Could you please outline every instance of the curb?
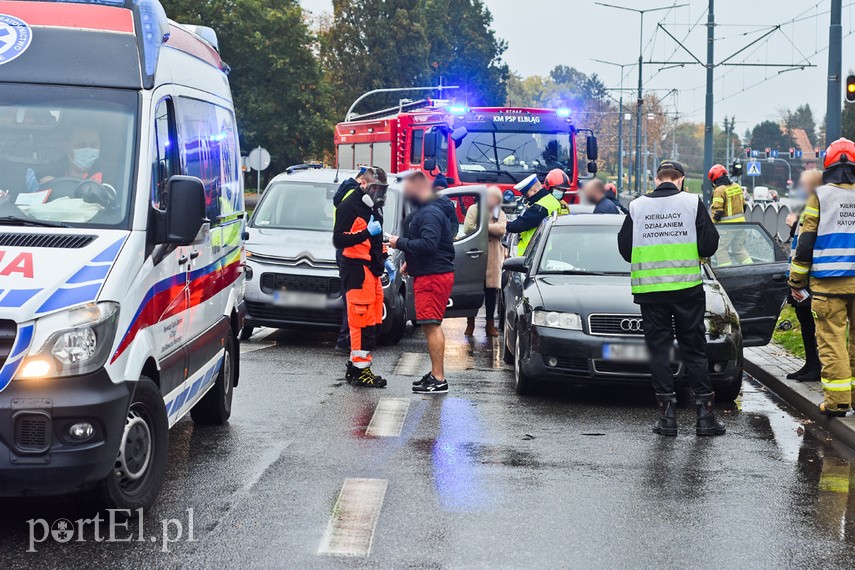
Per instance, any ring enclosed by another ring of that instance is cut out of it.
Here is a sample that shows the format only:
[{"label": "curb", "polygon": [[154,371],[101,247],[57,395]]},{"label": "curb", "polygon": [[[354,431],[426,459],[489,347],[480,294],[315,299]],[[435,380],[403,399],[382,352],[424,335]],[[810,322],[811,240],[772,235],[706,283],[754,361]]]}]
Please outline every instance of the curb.
[{"label": "curb", "polygon": [[803,383],[787,380],[785,376],[787,372],[780,372],[780,366],[774,365],[769,361],[775,357],[769,353],[769,349],[746,349],[744,356],[744,367],[745,371],[802,414],[811,420],[818,426],[831,434],[850,448],[855,449],[855,416],[851,415],[845,418],[828,417],[819,413],[818,406],[822,399],[822,392],[815,387],[815,383]]}]

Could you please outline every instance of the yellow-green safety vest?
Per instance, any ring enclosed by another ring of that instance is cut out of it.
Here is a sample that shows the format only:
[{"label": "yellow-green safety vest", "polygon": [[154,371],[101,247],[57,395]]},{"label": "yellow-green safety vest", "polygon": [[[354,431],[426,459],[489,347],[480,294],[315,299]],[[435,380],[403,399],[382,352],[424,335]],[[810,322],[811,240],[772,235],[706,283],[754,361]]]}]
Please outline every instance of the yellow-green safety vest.
[{"label": "yellow-green safety vest", "polygon": [[[348,190],[339,203],[340,205],[345,200],[354,192],[356,188],[351,188],[353,189]],[[335,206],[333,214],[333,217],[334,225],[336,220],[337,206]]]},{"label": "yellow-green safety vest", "polygon": [[[548,194],[538,200],[535,204],[545,208],[550,216],[561,209],[561,203],[552,194]],[[520,239],[518,245],[518,255],[520,256],[524,255],[528,245],[537,229],[538,228],[531,228],[520,233]]]}]

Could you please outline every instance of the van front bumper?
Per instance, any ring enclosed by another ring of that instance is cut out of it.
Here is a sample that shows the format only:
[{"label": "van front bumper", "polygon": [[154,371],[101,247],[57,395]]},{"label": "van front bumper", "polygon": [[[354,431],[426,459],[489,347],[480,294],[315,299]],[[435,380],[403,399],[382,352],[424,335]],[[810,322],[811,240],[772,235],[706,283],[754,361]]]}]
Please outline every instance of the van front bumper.
[{"label": "van front bumper", "polygon": [[[134,384],[130,382],[112,383],[105,369],[91,374],[66,378],[13,381],[0,395],[0,496],[30,496],[63,494],[85,489],[107,476],[115,463]],[[85,441],[75,442],[69,434],[69,427],[83,421],[93,426],[93,435]]]}]

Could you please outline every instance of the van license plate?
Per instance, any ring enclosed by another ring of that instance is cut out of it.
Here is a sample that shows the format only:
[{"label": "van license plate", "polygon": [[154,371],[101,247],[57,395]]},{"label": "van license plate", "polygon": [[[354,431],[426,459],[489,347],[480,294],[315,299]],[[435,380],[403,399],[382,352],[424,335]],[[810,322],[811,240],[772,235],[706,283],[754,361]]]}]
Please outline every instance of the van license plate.
[{"label": "van license plate", "polygon": [[603,360],[634,362],[645,362],[649,361],[649,354],[646,346],[641,344],[605,344],[603,347]]},{"label": "van license plate", "polygon": [[298,307],[310,309],[322,309],[326,308],[326,298],[323,294],[297,291],[273,291],[274,303],[279,306],[286,307]]}]

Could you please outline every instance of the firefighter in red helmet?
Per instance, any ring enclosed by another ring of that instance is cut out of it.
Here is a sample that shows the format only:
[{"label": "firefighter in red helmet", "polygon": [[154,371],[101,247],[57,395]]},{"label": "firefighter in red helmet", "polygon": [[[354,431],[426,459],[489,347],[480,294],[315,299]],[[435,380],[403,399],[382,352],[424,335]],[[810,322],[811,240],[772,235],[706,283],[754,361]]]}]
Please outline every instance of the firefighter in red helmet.
[{"label": "firefighter in red helmet", "polygon": [[543,187],[552,193],[552,194],[560,203],[559,215],[569,213],[568,204],[577,202],[577,192],[571,191],[571,183],[569,177],[563,169],[556,168],[548,172],[543,183]]},{"label": "firefighter in red helmet", "polygon": [[[710,211],[713,221],[718,224],[745,222],[743,189],[739,184],[733,183],[730,179],[726,168],[720,164],[716,164],[710,170],[707,175],[714,188]],[[746,249],[744,236],[743,232],[725,232],[721,238],[721,246],[717,255],[718,267],[750,263],[751,259]]]},{"label": "firefighter in red helmet", "polygon": [[821,377],[825,398],[818,410],[825,415],[844,416],[850,411],[852,402],[853,366],[855,359],[855,220],[852,216],[855,211],[855,142],[842,138],[829,145],[824,163],[823,183],[808,200],[803,215],[803,222],[795,254],[791,262],[789,280],[793,295],[798,301],[807,298],[805,291],[809,284],[813,296],[812,307],[815,316],[817,341],[822,369]]}]

